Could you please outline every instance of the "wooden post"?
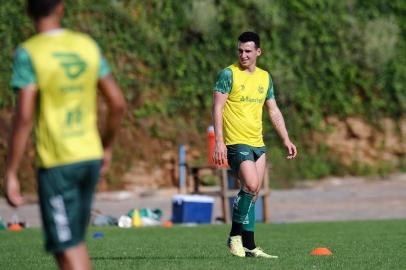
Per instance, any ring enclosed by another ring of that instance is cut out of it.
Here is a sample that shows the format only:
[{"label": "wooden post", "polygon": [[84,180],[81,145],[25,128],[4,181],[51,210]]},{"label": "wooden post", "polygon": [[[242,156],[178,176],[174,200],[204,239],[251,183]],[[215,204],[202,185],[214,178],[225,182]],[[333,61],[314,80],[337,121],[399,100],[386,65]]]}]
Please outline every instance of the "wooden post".
[{"label": "wooden post", "polygon": [[199,168],[195,167],[193,168],[192,169],[192,173],[194,185],[193,188],[193,192],[196,194],[200,193],[199,192],[200,183],[199,174]]},{"label": "wooden post", "polygon": [[221,168],[221,194],[222,206],[224,222],[228,224],[229,223],[231,223],[230,214],[229,202],[228,191],[228,173],[226,168]]}]

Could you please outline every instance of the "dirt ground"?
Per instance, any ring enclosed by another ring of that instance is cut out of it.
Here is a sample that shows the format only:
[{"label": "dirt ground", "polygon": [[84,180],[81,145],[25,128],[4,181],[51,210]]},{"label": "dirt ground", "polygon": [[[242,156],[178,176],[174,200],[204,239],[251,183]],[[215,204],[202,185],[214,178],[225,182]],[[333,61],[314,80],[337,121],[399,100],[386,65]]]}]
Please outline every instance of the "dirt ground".
[{"label": "dirt ground", "polygon": [[[382,178],[367,178],[361,177],[331,178],[315,183],[306,183],[299,187],[287,190],[272,190],[270,199],[271,223],[284,223],[314,221],[355,220],[380,219],[406,219],[406,174],[395,174]],[[162,210],[164,220],[170,219],[172,214],[172,196],[177,193],[177,189],[164,189],[154,190],[138,189],[134,191],[122,191],[97,193],[93,209],[110,216],[117,217],[124,215],[132,208],[158,208]],[[38,206],[34,203],[26,205],[16,210],[8,206],[3,198],[0,198],[0,215],[6,222],[10,222],[16,215],[20,221],[25,221],[32,227],[41,227]],[[222,216],[220,204],[220,200],[216,198],[213,210],[213,221],[218,217]]]}]

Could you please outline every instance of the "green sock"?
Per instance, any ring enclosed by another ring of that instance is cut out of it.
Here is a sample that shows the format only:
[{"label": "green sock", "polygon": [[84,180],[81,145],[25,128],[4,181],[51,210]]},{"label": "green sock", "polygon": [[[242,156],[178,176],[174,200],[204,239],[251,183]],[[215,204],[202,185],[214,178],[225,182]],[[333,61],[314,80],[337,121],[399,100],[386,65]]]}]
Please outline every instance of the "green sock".
[{"label": "green sock", "polygon": [[244,231],[250,231],[254,232],[255,230],[255,222],[256,224],[255,215],[255,202],[253,201],[250,208],[247,216],[243,223],[242,227]]},{"label": "green sock", "polygon": [[232,220],[235,222],[240,223],[242,224],[247,217],[249,212],[249,210],[252,204],[252,200],[255,194],[250,192],[245,191],[241,189],[236,198],[234,202],[233,209],[233,215]]}]

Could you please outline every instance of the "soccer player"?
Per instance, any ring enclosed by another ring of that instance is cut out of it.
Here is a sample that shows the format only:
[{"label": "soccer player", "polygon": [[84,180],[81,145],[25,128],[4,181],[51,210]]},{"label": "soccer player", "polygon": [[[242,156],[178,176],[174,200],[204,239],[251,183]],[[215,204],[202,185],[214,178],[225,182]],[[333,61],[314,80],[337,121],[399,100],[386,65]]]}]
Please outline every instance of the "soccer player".
[{"label": "soccer player", "polygon": [[243,32],[238,39],[238,63],[231,65],[220,72],[214,87],[212,112],[215,130],[215,147],[213,158],[216,164],[221,165],[227,159],[233,172],[241,183],[241,188],[234,202],[232,217],[232,225],[228,240],[228,246],[231,253],[239,257],[252,257],[277,258],[277,256],[269,255],[256,246],[254,239],[255,223],[255,202],[264,177],[266,165],[266,148],[263,141],[262,128],[262,111],[265,103],[270,118],[289,153],[287,159],[294,159],[298,153],[296,147],[289,138],[282,115],[275,100],[272,79],[268,72],[256,66],[257,57],[261,56],[260,37],[255,32]]},{"label": "soccer player", "polygon": [[[32,126],[35,121],[35,139],[37,158],[38,194],[45,237],[45,249],[52,253],[61,269],[90,269],[91,265],[84,239],[94,193],[100,172],[104,173],[109,166],[112,153],[112,143],[120,124],[126,105],[120,89],[113,78],[107,63],[96,43],[88,35],[61,28],[61,21],[64,11],[63,0],[27,0],[27,12],[33,20],[37,34],[21,44],[16,50],[13,67],[12,86],[18,94],[5,174],[5,193],[8,203],[15,208],[22,205],[24,200],[20,193],[20,188],[17,173]],[[105,129],[100,139],[97,127],[97,87],[106,99],[109,109]]]}]

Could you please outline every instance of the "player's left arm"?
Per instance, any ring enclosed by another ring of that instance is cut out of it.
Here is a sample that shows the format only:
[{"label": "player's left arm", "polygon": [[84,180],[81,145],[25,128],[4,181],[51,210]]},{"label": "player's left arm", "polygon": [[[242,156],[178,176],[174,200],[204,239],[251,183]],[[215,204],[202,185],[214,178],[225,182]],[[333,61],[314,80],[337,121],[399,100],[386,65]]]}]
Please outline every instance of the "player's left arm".
[{"label": "player's left arm", "polygon": [[4,185],[7,202],[13,207],[17,207],[23,204],[24,200],[20,192],[20,186],[17,174],[25,149],[33,124],[33,115],[35,114],[37,94],[38,92],[36,86],[31,84],[19,90],[18,91],[17,105],[16,106],[13,118],[13,123],[12,132],[9,141],[8,153],[5,176],[5,185]]},{"label": "player's left arm", "polygon": [[267,108],[268,114],[270,118],[272,123],[276,130],[278,134],[281,138],[285,147],[287,148],[289,154],[286,159],[294,159],[297,155],[297,149],[296,147],[291,141],[288,134],[283,116],[274,98],[270,98],[272,99],[267,99],[265,103]]}]

